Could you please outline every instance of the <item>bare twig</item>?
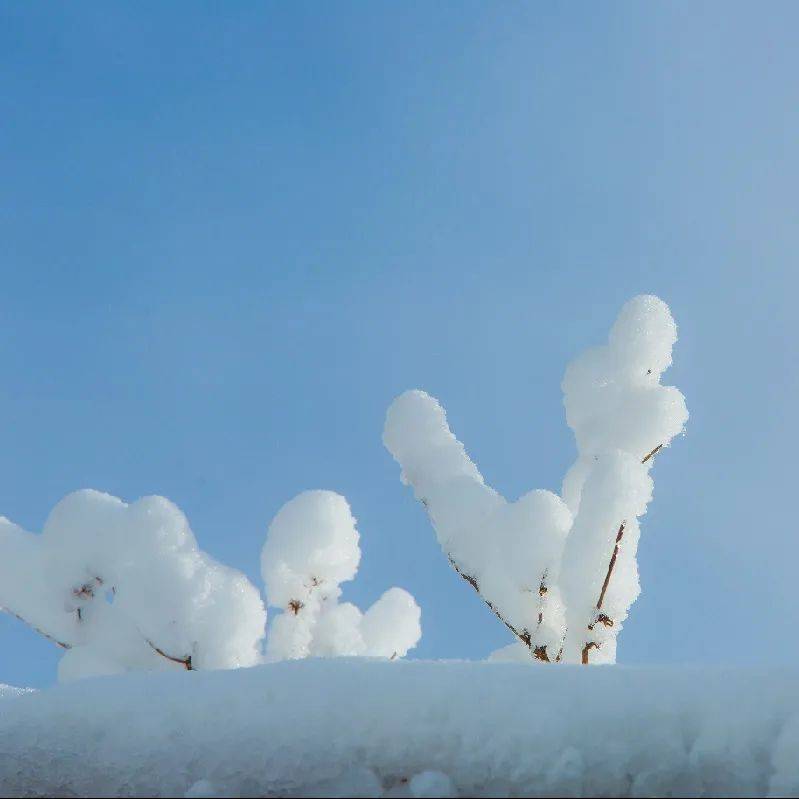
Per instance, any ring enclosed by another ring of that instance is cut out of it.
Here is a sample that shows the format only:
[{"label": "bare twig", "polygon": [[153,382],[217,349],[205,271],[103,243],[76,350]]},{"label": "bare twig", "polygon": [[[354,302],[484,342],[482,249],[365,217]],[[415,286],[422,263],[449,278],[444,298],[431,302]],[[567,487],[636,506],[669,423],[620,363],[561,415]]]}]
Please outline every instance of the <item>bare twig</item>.
[{"label": "bare twig", "polygon": [[149,639],[145,639],[148,645],[159,655],[170,661],[177,663],[182,664],[187,671],[195,670],[192,665],[192,656],[190,655],[180,658],[166,654],[163,650],[158,647]]},{"label": "bare twig", "polygon": [[[607,571],[596,606],[597,611],[601,610],[610,580],[614,569],[618,554],[619,549],[619,545],[622,539],[625,529],[626,522],[622,522],[616,536],[613,553],[609,562]],[[589,624],[589,629],[593,629],[594,623]],[[608,626],[612,626],[612,620]],[[604,617],[609,621],[608,617]]]},{"label": "bare twig", "polygon": [[[456,561],[452,554],[446,553],[450,564],[453,568],[466,582],[470,584],[480,597],[499,620],[526,646],[531,650],[531,637],[529,631],[525,630],[520,631],[505,619],[493,603],[482,595],[476,578],[470,575],[463,570]],[[424,507],[429,516],[430,513],[429,504],[425,497],[420,497],[419,500]]]},{"label": "bare twig", "polygon": [[[13,616],[47,639],[51,641],[61,648],[67,650],[72,649],[72,644],[60,640],[53,635],[47,632],[30,622],[21,615],[10,609],[0,607],[0,610],[4,611]],[[173,662],[182,664],[186,670],[195,670],[192,664],[192,655],[180,658],[169,655],[159,648],[149,639],[145,638],[148,645],[159,655]],[[78,609],[78,618],[81,619],[80,609]],[[101,585],[103,582],[98,579]]]},{"label": "bare twig", "polygon": [[650,460],[653,457],[663,448],[664,444],[660,444],[651,451],[642,459],[641,463],[644,464]]},{"label": "bare twig", "polygon": [[0,608],[0,610],[3,610],[16,618],[47,639],[54,643],[61,648],[66,649],[71,649],[72,645],[66,642],[61,641],[54,636],[31,623],[21,615],[7,608]]},{"label": "bare twig", "polygon": [[540,599],[539,603],[538,624],[539,628],[543,621],[544,598],[548,592],[548,588],[546,580],[549,570],[545,569],[542,575],[539,587],[539,595]]},{"label": "bare twig", "polygon": [[[599,613],[602,607],[608,587],[616,562],[619,550],[619,546],[625,531],[626,521],[622,521],[616,536],[614,547],[600,594],[595,607],[597,613],[596,617],[588,626],[588,631],[593,631],[596,623],[600,623],[608,627],[613,626],[614,622],[610,617],[603,613]],[[599,644],[595,642],[590,642],[585,644],[582,651],[582,664],[588,664],[588,654],[591,648],[599,648]],[[663,448],[662,442],[643,457],[641,463],[645,464]]]},{"label": "bare twig", "polygon": [[593,641],[585,644],[582,650],[581,659],[581,663],[584,665],[589,665],[589,660],[588,654],[591,648],[599,648],[599,644]]},{"label": "bare twig", "polygon": [[479,585],[476,579],[462,570],[452,556],[448,555],[449,562],[458,574],[471,585],[488,607],[507,628],[529,648],[531,647],[531,636],[527,630],[520,631],[507,621],[498,610],[495,605],[483,596],[480,591]]},{"label": "bare twig", "polygon": [[[547,581],[548,569],[545,569],[541,577],[539,588],[539,606],[538,619],[536,633],[543,623],[545,600],[548,591]],[[533,655],[538,661],[549,663],[550,661],[546,644],[533,647],[532,650]]]}]

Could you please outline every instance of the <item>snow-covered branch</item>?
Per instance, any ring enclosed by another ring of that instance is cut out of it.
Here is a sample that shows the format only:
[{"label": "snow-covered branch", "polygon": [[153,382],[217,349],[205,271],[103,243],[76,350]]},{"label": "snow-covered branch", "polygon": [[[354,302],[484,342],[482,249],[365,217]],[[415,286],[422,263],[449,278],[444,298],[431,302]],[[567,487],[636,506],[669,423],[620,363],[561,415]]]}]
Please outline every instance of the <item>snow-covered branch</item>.
[{"label": "snow-covered branch", "polygon": [[[69,495],[54,508],[40,535],[28,533],[6,519],[0,519],[0,607],[66,650],[59,663],[59,678],[66,681],[87,676],[181,668],[188,671],[252,666],[263,661],[266,610],[258,589],[242,574],[221,564],[200,550],[181,510],[162,497],[148,497],[131,504],[88,489]],[[392,587],[364,613],[350,603],[339,603],[340,583],[354,578],[360,558],[359,535],[345,498],[327,490],[303,493],[284,506],[274,519],[262,555],[262,568],[271,604],[287,610],[275,619],[267,644],[268,659],[345,655],[404,656],[421,636],[419,609],[410,593]]]},{"label": "snow-covered branch", "polygon": [[366,655],[388,657],[404,656],[418,641],[421,635],[420,610],[412,596],[400,588],[390,588],[364,614],[352,603],[340,603],[341,583],[354,579],[360,560],[359,533],[346,498],[330,491],[315,490],[302,493],[284,505],[272,521],[262,555],[262,571],[269,605],[284,611],[273,620],[267,643],[267,660],[302,658],[308,656]]},{"label": "snow-covered branch", "polygon": [[258,590],[240,573],[221,564],[200,550],[181,510],[162,497],[147,497],[130,504],[98,491],[84,490],[68,495],[53,509],[40,536],[29,533],[5,519],[0,525],[0,607],[7,608],[66,650],[59,664],[59,677],[66,680],[91,674],[110,674],[133,670],[157,670],[167,668],[225,668],[257,664],[266,615]]},{"label": "snow-covered branch", "polygon": [[488,485],[449,427],[441,404],[423,391],[409,391],[397,398],[388,410],[383,441],[402,468],[402,479],[425,506],[447,558],[536,659],[543,661],[588,662],[588,651],[596,649],[602,662],[614,662],[616,637],[639,590],[635,555],[639,536],[639,520],[652,496],[651,468],[655,455],[682,431],[688,415],[682,393],[659,382],[669,364],[677,329],[666,304],[654,296],[639,296],[625,305],[611,330],[607,344],[586,351],[568,366],[562,385],[567,421],[575,434],[579,456],[564,479],[561,494],[536,489],[511,503]]}]

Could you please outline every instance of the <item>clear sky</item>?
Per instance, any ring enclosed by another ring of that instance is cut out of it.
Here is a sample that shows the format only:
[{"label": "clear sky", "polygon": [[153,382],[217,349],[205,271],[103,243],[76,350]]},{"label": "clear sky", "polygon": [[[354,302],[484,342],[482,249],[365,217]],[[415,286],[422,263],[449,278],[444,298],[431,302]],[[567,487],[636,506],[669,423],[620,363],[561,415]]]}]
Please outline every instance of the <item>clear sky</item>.
[{"label": "clear sky", "polygon": [[[796,489],[799,124],[799,4],[669,3],[63,3],[5,2],[0,8],[0,421],[0,514],[37,531],[54,503],[73,488],[94,487],[128,499],[159,492],[184,509],[203,548],[260,582],[258,560],[267,524],[280,505],[304,488],[331,488],[348,496],[362,532],[363,564],[344,598],[366,605],[394,583],[411,590],[423,608],[423,639],[414,657],[482,658],[510,638],[451,568],[380,438],[385,408],[402,389],[421,387],[438,397],[486,479],[511,499],[535,487],[556,489],[575,452],[558,388],[566,362],[584,347],[601,342],[622,303],[636,293],[656,293],[670,304],[681,331],[669,380],[685,393],[691,413],[688,432],[656,462],[656,498],[644,520],[639,559],[643,591],[619,640],[620,663],[786,663],[799,658]],[[0,682],[41,686],[54,681],[56,649],[5,615],[0,620]]]}]

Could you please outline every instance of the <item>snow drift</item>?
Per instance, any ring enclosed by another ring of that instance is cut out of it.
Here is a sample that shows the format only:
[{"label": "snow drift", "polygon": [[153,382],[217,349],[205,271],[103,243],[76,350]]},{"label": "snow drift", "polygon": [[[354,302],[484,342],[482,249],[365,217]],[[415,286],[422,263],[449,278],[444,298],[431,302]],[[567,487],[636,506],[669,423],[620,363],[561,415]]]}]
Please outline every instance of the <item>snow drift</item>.
[{"label": "snow drift", "polygon": [[799,795],[799,672],[678,668],[534,668],[530,664],[308,659],[224,672],[171,672],[90,679],[22,695],[0,692],[0,795],[222,796],[445,796],[704,796]]}]

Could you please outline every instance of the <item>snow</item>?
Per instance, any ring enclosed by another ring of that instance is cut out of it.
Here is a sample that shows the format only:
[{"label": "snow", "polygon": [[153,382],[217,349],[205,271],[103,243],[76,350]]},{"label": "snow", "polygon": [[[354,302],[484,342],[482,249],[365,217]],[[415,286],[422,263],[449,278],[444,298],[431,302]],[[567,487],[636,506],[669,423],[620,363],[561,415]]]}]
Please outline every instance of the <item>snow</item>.
[{"label": "snow", "polygon": [[402,657],[417,644],[421,636],[421,612],[413,597],[405,590],[395,587],[388,590],[364,613],[352,603],[340,603],[341,583],[353,579],[357,572],[361,555],[356,521],[345,498],[331,491],[315,490],[301,493],[283,506],[272,521],[262,553],[262,573],[269,605],[282,611],[274,620],[267,640],[266,655],[268,660],[295,659],[311,656],[329,657],[355,655]]},{"label": "snow", "polygon": [[20,688],[0,683],[0,699],[11,698],[11,697],[30,692],[32,689]]},{"label": "snow", "polygon": [[436,797],[450,797],[457,796],[453,783],[449,776],[441,772],[429,770],[416,775],[410,780],[409,787],[411,796],[422,798],[429,797],[433,799]]},{"label": "snow", "polygon": [[190,658],[195,668],[230,668],[258,663],[266,615],[259,591],[240,572],[223,565],[200,550],[183,513],[164,497],[150,496],[129,504],[115,497],[93,490],[80,490],[65,497],[52,510],[40,535],[30,534],[8,520],[0,517],[0,608],[5,608],[60,644],[66,650],[59,666],[59,678],[67,680],[90,675],[112,674],[132,670],[183,669]]},{"label": "snow", "polygon": [[[263,663],[266,610],[259,591],[242,573],[221,564],[200,550],[184,514],[167,499],[155,495],[130,503],[92,489],[70,493],[53,508],[40,535],[30,533],[0,516],[0,608],[18,617],[65,650],[57,667],[60,681],[141,671],[236,668]],[[398,587],[386,591],[365,614],[349,603],[339,604],[340,583],[355,577],[360,559],[359,536],[347,500],[331,491],[308,491],[285,504],[271,524],[262,555],[262,569],[270,602],[286,610],[274,622],[265,654],[271,659],[348,655],[402,657],[419,641],[421,612],[412,596]]]},{"label": "snow", "polygon": [[372,796],[486,796],[799,795],[799,671],[713,668],[545,667],[507,663],[422,662],[340,658],[288,661],[232,671],[138,674],[88,679],[22,695],[0,690],[0,795],[253,796],[257,795]]},{"label": "snow", "polygon": [[440,402],[420,389],[403,393],[388,408],[382,440],[401,467],[401,477],[426,508],[446,556],[538,660],[573,662],[615,663],[616,638],[639,591],[636,552],[640,531],[638,519],[645,513],[654,489],[650,473],[657,453],[682,431],[689,415],[682,394],[674,387],[661,385],[661,376],[671,363],[677,328],[666,304],[651,294],[633,298],[622,309],[604,345],[587,350],[568,365],[562,384],[567,422],[574,432],[579,455],[563,481],[561,495],[545,490],[533,490],[511,503],[487,484],[450,428]]}]

